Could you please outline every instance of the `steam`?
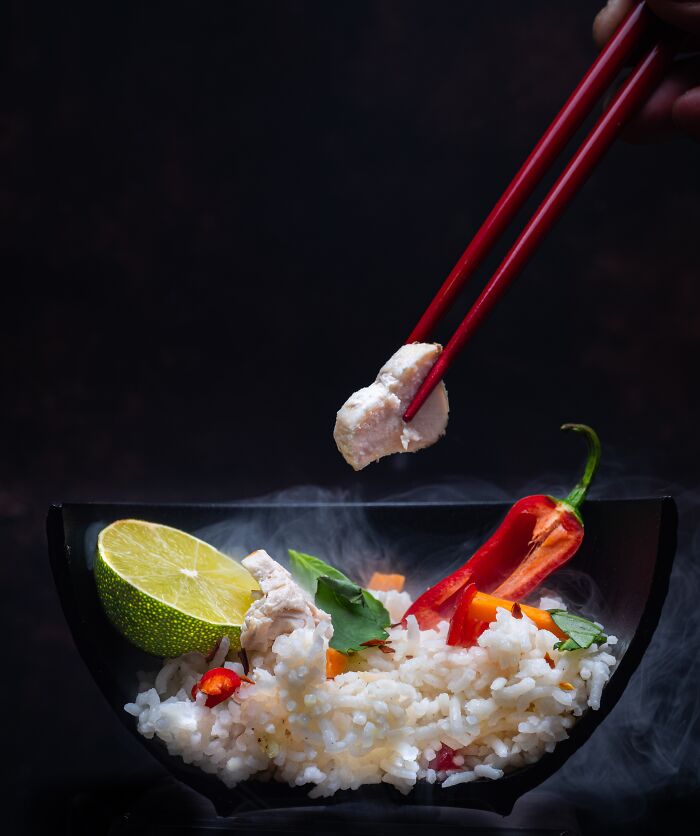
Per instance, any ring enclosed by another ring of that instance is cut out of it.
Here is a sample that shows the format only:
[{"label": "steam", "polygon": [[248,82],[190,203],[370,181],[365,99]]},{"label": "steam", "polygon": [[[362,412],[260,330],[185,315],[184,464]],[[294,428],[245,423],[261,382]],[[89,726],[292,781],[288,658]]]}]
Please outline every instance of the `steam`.
[{"label": "steam", "polygon": [[700,657],[697,646],[700,635],[700,528],[697,523],[700,498],[695,493],[681,492],[676,494],[680,520],[678,548],[663,613],[650,646],[615,709],[593,736],[546,785],[588,807],[593,801],[606,804],[610,817],[619,820],[642,820],[650,799],[659,792],[678,794],[697,792],[700,786]]},{"label": "steam", "polygon": [[[689,793],[700,789],[700,557],[699,495],[642,479],[633,480],[609,471],[604,495],[618,498],[674,493],[679,508],[680,524],[678,548],[663,614],[651,644],[618,704],[592,737],[543,787],[571,804],[589,810],[599,808],[607,821],[641,820],[650,798],[659,793]],[[304,486],[251,501],[251,513],[241,521],[214,524],[197,534],[236,558],[263,547],[276,559],[287,564],[287,547],[305,551],[333,563],[361,583],[366,582],[374,570],[399,571],[408,566],[409,591],[417,594],[452,566],[456,568],[479,542],[400,531],[389,541],[375,530],[359,495]],[[415,489],[384,498],[383,502],[409,503],[499,501],[536,492],[567,494],[557,477],[543,477],[509,494],[485,482],[452,482]],[[588,576],[570,567],[558,571],[553,589],[578,609],[593,615],[604,611],[604,597]],[[422,551],[433,559],[417,560],[414,556]],[[337,503],[343,503],[342,513],[338,513]]]},{"label": "steam", "polygon": [[394,558],[391,547],[373,528],[358,498],[347,492],[302,486],[250,500],[250,513],[233,522],[227,521],[209,526],[197,532],[198,536],[238,560],[256,549],[264,549],[278,562],[290,566],[287,551],[290,548],[317,556],[340,567],[359,582],[366,582],[376,568],[390,565]]}]

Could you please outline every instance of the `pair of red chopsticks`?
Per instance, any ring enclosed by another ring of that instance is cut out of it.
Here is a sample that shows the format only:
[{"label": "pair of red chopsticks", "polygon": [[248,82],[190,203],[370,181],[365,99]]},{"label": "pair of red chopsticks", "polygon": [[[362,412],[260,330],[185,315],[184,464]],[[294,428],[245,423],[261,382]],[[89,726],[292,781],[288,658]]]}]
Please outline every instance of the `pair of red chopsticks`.
[{"label": "pair of red chopsticks", "polygon": [[[657,37],[620,88],[521,233],[442,352],[406,410],[404,421],[412,419],[449,368],[456,356],[510,284],[618,135],[655,87],[672,57],[674,49],[668,36]],[[657,32],[660,25],[643,2],[639,2],[631,11],[594,62],[538,143],[482,225],[410,335],[406,342],[425,341],[454,300],[456,295],[477,268],[564,147],[578,129],[630,56],[650,34]]]}]

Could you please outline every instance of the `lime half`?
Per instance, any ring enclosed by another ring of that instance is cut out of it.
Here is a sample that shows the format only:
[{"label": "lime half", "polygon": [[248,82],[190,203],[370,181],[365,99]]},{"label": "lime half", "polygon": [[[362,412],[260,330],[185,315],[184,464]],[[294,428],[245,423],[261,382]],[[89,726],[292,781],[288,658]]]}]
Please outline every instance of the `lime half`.
[{"label": "lime half", "polygon": [[175,657],[192,650],[210,654],[223,636],[229,636],[233,650],[240,648],[240,631],[247,611],[259,591],[259,584],[243,566],[206,543],[182,531],[163,525],[137,520],[118,520],[99,533],[94,571],[98,593],[104,609],[111,622],[129,641],[148,653],[163,657]]}]

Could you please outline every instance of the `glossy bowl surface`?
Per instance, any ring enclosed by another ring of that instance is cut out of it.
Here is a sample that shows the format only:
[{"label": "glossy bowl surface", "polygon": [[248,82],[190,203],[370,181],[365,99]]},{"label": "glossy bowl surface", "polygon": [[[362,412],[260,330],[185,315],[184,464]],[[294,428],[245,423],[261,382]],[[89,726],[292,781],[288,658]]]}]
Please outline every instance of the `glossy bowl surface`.
[{"label": "glossy bowl surface", "polygon": [[611,501],[589,501],[585,506],[586,533],[583,545],[570,566],[551,577],[549,586],[560,591],[619,638],[617,668],[604,691],[600,711],[588,711],[573,729],[571,735],[537,763],[493,781],[480,781],[448,788],[421,783],[406,797],[388,785],[370,786],[354,792],[339,792],[330,800],[311,801],[303,788],[249,781],[230,791],[216,778],[169,755],[159,740],[147,740],[136,733],[136,720],[122,710],[136,696],[136,670],[158,669],[159,661],[140,652],[120,636],[106,620],[97,597],[92,570],[97,534],[104,526],[120,518],[137,518],[171,525],[193,533],[236,556],[264,547],[279,560],[289,547],[315,554],[344,570],[362,584],[374,569],[406,573],[410,592],[418,592],[462,563],[496,526],[509,507],[502,503],[260,504],[256,503],[164,505],[72,504],[51,507],[48,517],[49,552],[56,585],[76,646],[103,693],[130,732],[179,779],[211,799],[222,815],[238,810],[324,806],[360,799],[373,804],[463,806],[509,813],[517,799],[553,774],[589,737],[618,701],[651,639],[665,598],[675,549],[677,516],[674,500],[667,497]]}]

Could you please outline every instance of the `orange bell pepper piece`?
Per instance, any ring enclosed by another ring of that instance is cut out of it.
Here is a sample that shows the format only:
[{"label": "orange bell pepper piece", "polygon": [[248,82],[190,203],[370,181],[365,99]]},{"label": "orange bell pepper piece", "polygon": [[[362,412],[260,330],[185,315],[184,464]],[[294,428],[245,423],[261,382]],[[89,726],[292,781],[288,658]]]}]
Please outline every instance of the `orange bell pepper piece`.
[{"label": "orange bell pepper piece", "polygon": [[395,590],[399,592],[403,590],[405,582],[405,576],[401,574],[387,574],[374,572],[370,580],[367,589],[377,591],[386,591]]},{"label": "orange bell pepper piece", "polygon": [[343,673],[347,670],[348,658],[346,655],[333,648],[328,647],[326,655],[326,678],[332,678]]},{"label": "orange bell pepper piece", "polygon": [[[514,602],[481,592],[476,592],[472,599],[469,609],[469,615],[472,620],[487,624],[495,620],[497,607],[502,607],[508,611],[512,610]],[[519,604],[522,613],[532,620],[539,629],[546,629],[562,640],[568,638],[554,622],[548,611],[523,604]]]}]

